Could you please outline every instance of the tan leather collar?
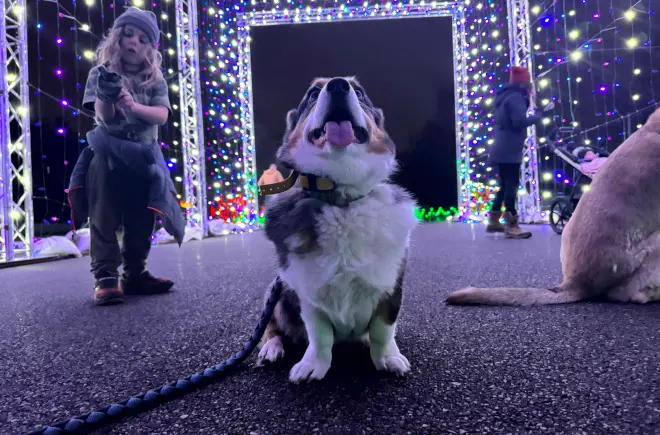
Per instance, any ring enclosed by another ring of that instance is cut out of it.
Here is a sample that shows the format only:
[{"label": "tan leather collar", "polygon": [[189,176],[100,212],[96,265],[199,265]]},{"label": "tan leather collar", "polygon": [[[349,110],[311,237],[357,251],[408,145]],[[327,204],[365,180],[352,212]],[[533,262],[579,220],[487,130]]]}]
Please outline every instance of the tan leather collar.
[{"label": "tan leather collar", "polygon": [[347,207],[353,202],[363,198],[363,195],[353,196],[342,194],[336,190],[336,185],[331,179],[310,174],[302,174],[294,170],[288,178],[281,182],[259,186],[259,194],[267,196],[284,192],[292,188],[299,177],[301,182],[301,187],[306,197],[311,198],[315,198],[337,207]]},{"label": "tan leather collar", "polygon": [[293,171],[290,176],[281,182],[259,186],[259,193],[264,196],[273,195],[287,191],[293,187],[298,178],[300,178],[302,190],[305,190],[323,192],[329,192],[335,189],[336,185],[333,181],[327,178],[314,176],[314,175],[301,174],[297,171]]},{"label": "tan leather collar", "polygon": [[276,194],[281,193],[287,191],[293,187],[300,173],[293,171],[290,176],[285,179],[284,181],[270,184],[263,185],[258,187],[260,195],[267,196]]}]

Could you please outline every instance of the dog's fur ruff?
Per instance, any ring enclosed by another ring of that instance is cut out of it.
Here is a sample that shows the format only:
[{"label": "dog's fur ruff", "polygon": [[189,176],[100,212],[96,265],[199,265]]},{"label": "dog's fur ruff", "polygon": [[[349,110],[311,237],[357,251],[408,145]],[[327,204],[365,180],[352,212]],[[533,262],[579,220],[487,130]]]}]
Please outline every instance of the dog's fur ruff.
[{"label": "dog's fur ruff", "polygon": [[[279,275],[285,287],[260,345],[258,365],[279,360],[284,354],[284,337],[308,345],[303,358],[291,369],[289,379],[295,383],[323,379],[331,365],[333,344],[339,340],[369,342],[371,358],[376,368],[402,375],[410,370],[410,363],[401,353],[395,340],[395,331],[403,294],[402,285],[410,234],[415,225],[414,202],[405,190],[387,182],[396,167],[395,146],[385,131],[382,111],[374,107],[355,77],[333,78],[349,83],[349,91],[340,104],[328,91],[329,78],[319,78],[314,81],[298,107],[287,114],[286,132],[278,154],[280,164],[296,171],[329,178],[336,183],[338,191],[345,195],[365,195],[347,207],[338,207],[317,199],[307,197],[298,182],[291,190],[266,198],[265,234],[274,243],[279,261]],[[324,127],[329,112],[336,111],[337,104],[344,107],[344,113],[350,113],[352,127],[368,133],[361,143],[357,138],[347,147],[335,147],[323,138],[315,141],[311,135],[313,131]]]},{"label": "dog's fur ruff", "polygon": [[560,258],[564,280],[558,287],[553,289],[515,288],[464,288],[449,295],[446,303],[458,305],[533,305],[556,304],[595,300],[606,300],[616,302],[647,303],[660,300],[660,184],[657,179],[660,168],[660,108],[652,114],[644,125],[613,152],[597,173],[589,191],[584,194],[563,232]]}]

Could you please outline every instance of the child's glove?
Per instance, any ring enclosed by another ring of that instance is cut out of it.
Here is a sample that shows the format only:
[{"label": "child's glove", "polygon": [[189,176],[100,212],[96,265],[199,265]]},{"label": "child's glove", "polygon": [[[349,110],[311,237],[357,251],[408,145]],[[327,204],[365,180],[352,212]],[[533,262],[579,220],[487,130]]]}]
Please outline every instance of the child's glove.
[{"label": "child's glove", "polygon": [[117,102],[122,89],[121,80],[121,76],[116,73],[108,71],[105,66],[102,65],[98,67],[99,73],[97,95],[98,98],[102,101],[109,104],[114,104]]}]

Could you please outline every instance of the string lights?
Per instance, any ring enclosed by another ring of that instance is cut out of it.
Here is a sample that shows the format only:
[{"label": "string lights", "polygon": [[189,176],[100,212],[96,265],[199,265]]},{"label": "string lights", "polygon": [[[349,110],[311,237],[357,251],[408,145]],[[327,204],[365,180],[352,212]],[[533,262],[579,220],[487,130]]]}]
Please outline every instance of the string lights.
[{"label": "string lights", "polygon": [[[604,0],[589,2],[574,0],[554,1],[546,0],[532,3],[531,12],[539,106],[554,102],[555,108],[544,121],[549,126],[580,129],[582,133],[563,140],[594,146],[611,152],[639,127],[658,104],[656,97],[660,81],[653,79],[659,62],[652,57],[660,55],[659,46],[653,44],[651,40],[660,38],[659,29],[652,24],[657,21],[657,3],[651,0],[630,0],[620,1]],[[547,148],[542,146],[540,164],[541,194],[546,206],[553,196],[566,192],[572,185],[573,170]],[[540,146],[544,145],[545,139],[540,139]]]},{"label": "string lights", "polygon": [[[206,151],[208,218],[253,224],[257,224],[258,212],[255,202],[256,194],[256,172],[251,161],[246,164],[244,152],[244,138],[241,128],[241,104],[237,79],[238,47],[235,24],[232,22],[241,6],[237,3],[233,5],[223,2],[203,2],[198,19],[200,30],[200,47],[205,47],[200,55],[200,79],[204,94],[204,135]],[[253,145],[246,143],[246,148]]]},{"label": "string lights", "polygon": [[495,131],[493,127],[494,104],[497,88],[508,81],[509,52],[506,7],[501,1],[476,1],[466,0],[466,28],[470,47],[468,51],[469,115],[468,125],[469,129],[470,151],[469,167],[471,183],[469,184],[471,201],[469,210],[463,212],[473,216],[478,216],[490,209],[490,202],[494,199],[497,189],[494,169],[487,165],[488,150],[494,142]]}]

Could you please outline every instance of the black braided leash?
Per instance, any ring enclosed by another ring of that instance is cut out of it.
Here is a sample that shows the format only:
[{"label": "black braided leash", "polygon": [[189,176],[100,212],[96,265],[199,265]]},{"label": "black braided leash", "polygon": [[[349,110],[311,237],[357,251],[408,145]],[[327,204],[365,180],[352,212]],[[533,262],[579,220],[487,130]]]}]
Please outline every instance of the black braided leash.
[{"label": "black braided leash", "polygon": [[118,403],[114,403],[104,408],[52,424],[29,433],[31,435],[80,434],[86,434],[102,426],[148,410],[188,393],[199,389],[221,379],[249,357],[260,341],[271,318],[276,304],[280,297],[282,286],[279,276],[273,285],[265,307],[260,319],[249,340],[242,348],[223,363],[206,369],[201,373],[196,373],[184,379],[173,382]]}]

